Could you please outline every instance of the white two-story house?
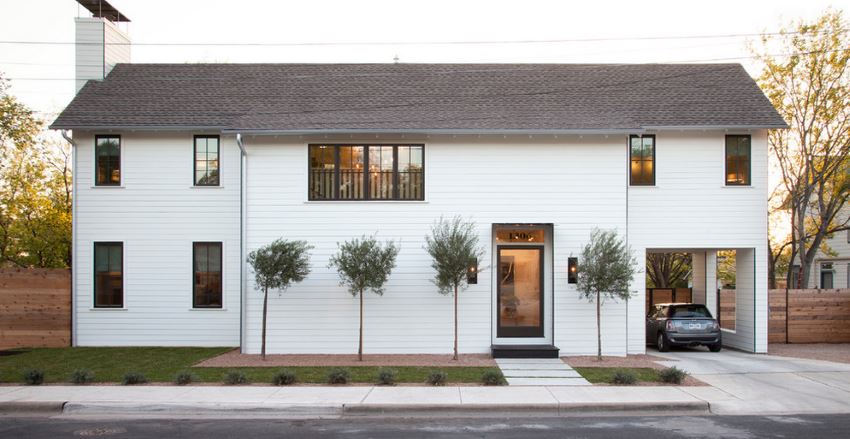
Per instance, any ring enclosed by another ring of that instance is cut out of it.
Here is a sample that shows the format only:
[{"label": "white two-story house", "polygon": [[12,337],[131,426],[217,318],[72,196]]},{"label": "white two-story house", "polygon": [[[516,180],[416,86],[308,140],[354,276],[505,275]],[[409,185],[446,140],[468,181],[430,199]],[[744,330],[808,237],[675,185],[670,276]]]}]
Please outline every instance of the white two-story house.
[{"label": "white two-story house", "polygon": [[[270,297],[268,349],[271,353],[354,353],[358,345],[358,304],[327,265],[339,242],[368,233],[400,243],[400,254],[383,296],[366,295],[365,353],[450,353],[452,348],[452,298],[438,294],[423,239],[438,218],[459,215],[474,221],[487,254],[476,283],[459,295],[460,352],[488,354],[493,346],[537,346],[562,355],[596,353],[595,306],[581,298],[567,270],[595,228],[614,229],[627,239],[640,266],[633,283],[634,299],[603,304],[603,350],[611,356],[645,352],[645,254],[655,251],[687,251],[694,254],[694,299],[716,310],[716,251],[737,249],[737,328],[724,334],[724,344],[757,353],[767,350],[767,130],[786,126],[748,74],[737,64],[628,65],[485,64],[117,64],[104,78],[89,80],[51,127],[66,131],[74,150],[73,291],[73,344],[81,346],[155,345],[170,346],[240,346],[245,353],[259,353],[262,301],[245,258],[247,253],[278,238],[305,240],[312,244],[312,272],[306,280]],[[506,312],[506,293],[521,304]]]}]

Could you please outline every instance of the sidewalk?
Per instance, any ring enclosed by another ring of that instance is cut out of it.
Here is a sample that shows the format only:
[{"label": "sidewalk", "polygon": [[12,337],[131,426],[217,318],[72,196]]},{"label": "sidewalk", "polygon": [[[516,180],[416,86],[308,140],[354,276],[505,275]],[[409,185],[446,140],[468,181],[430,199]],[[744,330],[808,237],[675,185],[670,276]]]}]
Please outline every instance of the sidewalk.
[{"label": "sidewalk", "polygon": [[418,414],[445,414],[459,416],[504,416],[513,413],[525,415],[553,416],[592,412],[655,412],[708,413],[709,404],[677,387],[566,387],[562,386],[540,387],[513,386],[509,387],[380,387],[376,386],[348,387],[287,387],[255,386],[235,387],[213,386],[13,386],[0,386],[0,414],[36,412],[54,414],[93,416],[116,415],[177,417],[199,415],[214,415],[218,417],[268,416],[281,417],[335,417],[360,415],[397,414],[414,416]]}]

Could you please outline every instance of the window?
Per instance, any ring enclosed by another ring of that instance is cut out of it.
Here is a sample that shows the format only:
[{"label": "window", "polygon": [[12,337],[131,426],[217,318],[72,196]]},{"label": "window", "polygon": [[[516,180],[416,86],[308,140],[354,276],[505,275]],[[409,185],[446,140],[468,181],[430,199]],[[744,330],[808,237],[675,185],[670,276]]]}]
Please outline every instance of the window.
[{"label": "window", "polygon": [[791,286],[788,288],[797,289],[803,288],[800,284],[801,280],[800,279],[800,269],[801,271],[800,265],[791,265]]},{"label": "window", "polygon": [[711,314],[705,306],[701,305],[686,305],[682,306],[675,306],[671,308],[670,318],[711,318]]},{"label": "window", "polygon": [[94,244],[94,280],[95,284],[94,293],[94,306],[97,308],[119,308],[123,307],[123,244],[119,242],[99,242]]},{"label": "window", "polygon": [[751,142],[751,136],[747,135],[726,135],[725,157],[726,165],[726,185],[751,185],[750,172]]},{"label": "window", "polygon": [[219,146],[220,140],[218,136],[199,136],[194,136],[194,184],[197,186],[217,186],[220,184],[219,173]]},{"label": "window", "polygon": [[121,183],[121,140],[120,136],[96,136],[95,139],[95,166],[96,170],[95,183],[96,186],[119,186]]},{"label": "window", "polygon": [[194,242],[193,247],[193,308],[222,308],[222,244],[218,242]]},{"label": "window", "polygon": [[821,289],[830,289],[834,288],[833,276],[834,276],[832,263],[821,263],[820,281]]},{"label": "window", "polygon": [[630,138],[630,185],[655,185],[655,169],[654,165],[655,157],[655,135],[646,135],[642,136],[632,135]]},{"label": "window", "polygon": [[424,200],[424,145],[309,145],[309,166],[308,199],[315,200]]}]

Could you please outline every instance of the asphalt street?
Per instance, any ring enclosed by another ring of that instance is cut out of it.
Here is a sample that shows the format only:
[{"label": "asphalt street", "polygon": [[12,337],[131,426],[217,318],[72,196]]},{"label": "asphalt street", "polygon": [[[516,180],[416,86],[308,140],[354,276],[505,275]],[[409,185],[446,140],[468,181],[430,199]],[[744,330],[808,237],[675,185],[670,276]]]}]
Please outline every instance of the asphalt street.
[{"label": "asphalt street", "polygon": [[474,419],[450,418],[349,418],[328,420],[206,419],[181,420],[167,419],[83,420],[79,419],[34,417],[0,418],[0,438],[24,438],[29,439],[98,437],[123,439],[140,438],[175,438],[198,439],[239,438],[427,438],[440,437],[463,438],[651,438],[731,438],[735,439],[808,437],[821,439],[850,437],[850,415],[806,415],[802,416],[659,416],[539,418],[480,418]]}]

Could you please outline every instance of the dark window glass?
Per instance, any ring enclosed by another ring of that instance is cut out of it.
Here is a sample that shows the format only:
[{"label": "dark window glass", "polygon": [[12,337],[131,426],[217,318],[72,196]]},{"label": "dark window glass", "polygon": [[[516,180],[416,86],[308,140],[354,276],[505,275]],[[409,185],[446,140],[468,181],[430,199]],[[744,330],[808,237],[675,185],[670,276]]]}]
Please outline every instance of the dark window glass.
[{"label": "dark window glass", "polygon": [[655,136],[648,135],[642,136],[630,136],[630,185],[655,185],[655,168],[654,164],[655,156]]},{"label": "dark window glass", "polygon": [[335,198],[335,186],[336,182],[335,177],[335,148],[332,146],[309,146],[310,156],[309,199],[328,200]]},{"label": "dark window glass", "polygon": [[424,200],[424,147],[420,145],[371,145],[367,146],[355,145],[309,145],[309,169],[308,196],[310,200]]},{"label": "dark window glass", "polygon": [[751,165],[750,161],[751,153],[751,137],[748,135],[727,135],[726,140],[725,156],[726,158],[726,185],[750,185],[750,169]]},{"label": "dark window glass", "polygon": [[96,167],[95,186],[117,186],[121,184],[121,141],[120,136],[96,136],[95,154],[96,158]]},{"label": "dark window glass", "polygon": [[94,307],[117,307],[119,308],[123,306],[123,244],[114,242],[100,242],[94,244],[94,270],[95,294]]},{"label": "dark window glass", "polygon": [[222,244],[219,242],[197,242],[193,244],[193,307],[198,308],[222,308]]},{"label": "dark window glass", "polygon": [[220,140],[218,136],[195,136],[194,141],[194,184],[198,186],[217,186],[220,184],[219,171],[219,156],[220,150],[219,146]]},{"label": "dark window glass", "polygon": [[711,314],[705,306],[701,305],[687,305],[685,306],[679,306],[671,307],[670,316],[672,318],[711,318]]}]

